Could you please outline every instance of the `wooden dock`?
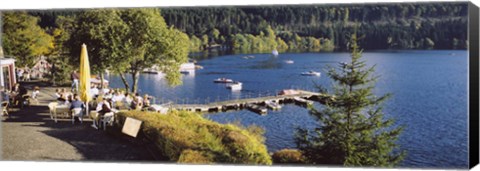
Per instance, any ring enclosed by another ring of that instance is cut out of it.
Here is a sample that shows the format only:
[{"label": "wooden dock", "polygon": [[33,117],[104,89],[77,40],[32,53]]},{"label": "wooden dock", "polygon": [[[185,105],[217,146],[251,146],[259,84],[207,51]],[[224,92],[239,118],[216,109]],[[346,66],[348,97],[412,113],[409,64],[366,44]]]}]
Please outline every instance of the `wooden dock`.
[{"label": "wooden dock", "polygon": [[265,104],[266,101],[273,101],[277,103],[288,103],[295,102],[294,98],[301,98],[319,102],[323,104],[325,100],[330,98],[323,94],[301,90],[297,90],[298,94],[288,95],[282,95],[268,96],[253,98],[240,99],[224,101],[206,104],[174,104],[170,105],[171,110],[172,109],[189,111],[202,112],[218,112],[230,110],[236,110],[245,108],[249,104],[255,104],[260,105]]}]

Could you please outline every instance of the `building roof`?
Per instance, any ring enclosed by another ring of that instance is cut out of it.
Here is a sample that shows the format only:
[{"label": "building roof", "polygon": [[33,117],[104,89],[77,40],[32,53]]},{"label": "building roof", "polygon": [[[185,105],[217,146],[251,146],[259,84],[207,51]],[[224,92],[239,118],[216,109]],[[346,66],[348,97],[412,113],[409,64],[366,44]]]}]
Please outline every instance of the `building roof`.
[{"label": "building roof", "polygon": [[16,61],[12,58],[0,58],[0,65],[7,65],[12,64]]}]

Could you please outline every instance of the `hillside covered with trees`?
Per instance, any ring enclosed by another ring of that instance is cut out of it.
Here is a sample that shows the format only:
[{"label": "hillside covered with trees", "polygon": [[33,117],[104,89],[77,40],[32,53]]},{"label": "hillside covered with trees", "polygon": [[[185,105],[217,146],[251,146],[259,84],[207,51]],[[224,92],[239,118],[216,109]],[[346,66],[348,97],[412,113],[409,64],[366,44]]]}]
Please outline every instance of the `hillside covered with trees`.
[{"label": "hillside covered with trees", "polygon": [[[288,50],[318,50],[322,48],[328,50],[327,46],[334,46],[336,50],[345,51],[348,40],[347,34],[352,32],[356,22],[359,26],[358,33],[364,37],[359,43],[365,50],[386,49],[467,49],[467,18],[468,8],[466,3],[458,3],[415,3],[393,4],[313,5],[289,5],[225,7],[206,7],[166,8],[162,9],[162,13],[167,23],[189,34],[192,40],[197,40],[194,47],[204,47],[214,44],[224,44],[235,50],[244,41],[256,48],[261,49],[255,44],[261,37],[265,42],[268,38],[270,27],[276,36],[276,44],[279,49],[288,48]],[[263,43],[269,46],[273,46],[268,43]]]},{"label": "hillside covered with trees", "polygon": [[[468,7],[466,3],[460,2],[453,2],[449,3],[412,3],[390,4],[350,4],[328,5],[296,5],[238,6],[164,8],[159,9],[167,25],[172,26],[188,35],[190,42],[189,48],[191,53],[213,49],[233,50],[243,52],[268,52],[274,49],[281,51],[314,51],[346,51],[350,33],[352,33],[355,25],[359,36],[359,45],[366,50],[381,50],[388,49],[392,50],[407,49],[464,49],[468,48],[467,37],[467,19]],[[28,14],[38,18],[38,25],[48,33],[53,35],[53,28],[58,28],[63,18],[74,18],[82,12],[82,10],[37,10],[28,12]]]}]

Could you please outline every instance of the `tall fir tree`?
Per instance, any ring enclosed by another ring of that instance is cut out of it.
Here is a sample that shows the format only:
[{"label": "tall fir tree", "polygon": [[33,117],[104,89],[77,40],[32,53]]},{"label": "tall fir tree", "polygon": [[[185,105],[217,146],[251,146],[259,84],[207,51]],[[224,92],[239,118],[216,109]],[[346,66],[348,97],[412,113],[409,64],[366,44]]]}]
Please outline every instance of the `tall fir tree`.
[{"label": "tall fir tree", "polygon": [[405,152],[397,149],[396,140],[402,131],[402,127],[392,127],[394,119],[384,119],[382,103],[392,95],[388,94],[378,97],[371,93],[379,76],[372,76],[375,70],[375,66],[367,67],[366,62],[361,60],[362,52],[357,43],[357,37],[356,33],[351,36],[349,45],[351,52],[351,61],[348,63],[340,63],[337,69],[329,66],[328,75],[335,83],[333,94],[329,94],[331,98],[325,105],[324,109],[318,111],[311,106],[310,113],[317,118],[320,125],[316,130],[310,131],[303,129],[299,129],[297,133],[296,142],[298,147],[304,154],[310,163],[315,164],[340,165],[349,166],[376,166],[391,167],[396,165],[405,157]]}]

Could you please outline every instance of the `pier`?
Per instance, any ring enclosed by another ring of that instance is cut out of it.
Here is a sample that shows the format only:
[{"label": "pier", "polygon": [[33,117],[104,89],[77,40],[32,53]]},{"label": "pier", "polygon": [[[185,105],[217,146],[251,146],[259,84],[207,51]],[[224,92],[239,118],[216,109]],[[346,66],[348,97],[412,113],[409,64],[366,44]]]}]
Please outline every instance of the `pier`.
[{"label": "pier", "polygon": [[299,93],[288,95],[280,95],[259,97],[253,98],[237,99],[211,103],[205,104],[171,104],[170,107],[172,109],[189,111],[200,112],[219,112],[231,110],[237,110],[245,108],[250,104],[263,105],[267,101],[272,101],[278,103],[296,103],[301,105],[312,104],[308,102],[316,101],[323,104],[328,100],[332,98],[324,94],[313,92],[301,90],[295,90]]}]

